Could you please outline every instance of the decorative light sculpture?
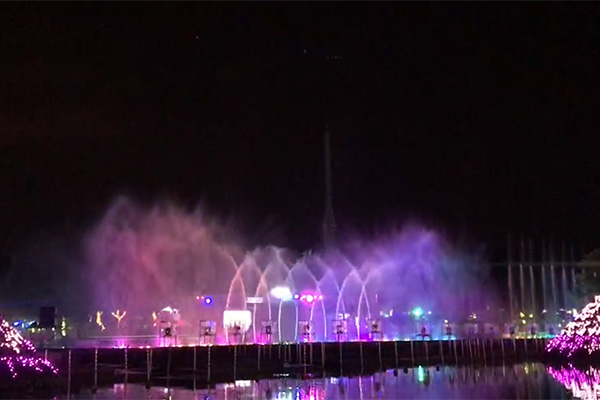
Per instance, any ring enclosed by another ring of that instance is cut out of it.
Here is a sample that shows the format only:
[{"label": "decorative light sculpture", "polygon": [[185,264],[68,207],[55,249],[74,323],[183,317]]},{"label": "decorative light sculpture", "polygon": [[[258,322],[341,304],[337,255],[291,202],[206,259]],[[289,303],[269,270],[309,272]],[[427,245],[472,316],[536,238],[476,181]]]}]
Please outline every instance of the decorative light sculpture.
[{"label": "decorative light sculpture", "polygon": [[102,321],[102,316],[103,312],[101,311],[97,311],[96,316],[96,323],[101,329],[103,331],[106,329]]},{"label": "decorative light sculpture", "polygon": [[20,371],[33,371],[40,374],[48,372],[55,374],[58,372],[55,366],[49,361],[35,355],[36,350],[32,343],[22,337],[19,332],[0,316],[0,369],[6,367],[13,379],[17,378]]},{"label": "decorative light sculpture", "polygon": [[117,320],[117,327],[120,327],[121,320],[126,316],[126,311],[123,311],[121,314],[120,310],[116,310],[118,311],[111,313],[113,317],[115,317]]},{"label": "decorative light sculpture", "polygon": [[594,301],[585,306],[583,310],[576,316],[574,320],[568,323],[562,332],[549,342],[546,348],[548,352],[557,352],[568,357],[572,356],[577,352],[587,352],[588,355],[600,350],[600,296],[595,296]]},{"label": "decorative light sculpture", "polygon": [[273,297],[282,301],[289,301],[293,299],[293,295],[288,287],[274,287],[270,292]]}]

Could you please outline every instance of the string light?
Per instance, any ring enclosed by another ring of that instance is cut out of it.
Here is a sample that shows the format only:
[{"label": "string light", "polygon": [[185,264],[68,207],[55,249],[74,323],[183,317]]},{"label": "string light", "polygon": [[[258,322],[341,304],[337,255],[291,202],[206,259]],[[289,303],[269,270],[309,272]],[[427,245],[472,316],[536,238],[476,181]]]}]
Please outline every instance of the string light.
[{"label": "string light", "polygon": [[32,352],[36,350],[32,343],[22,337],[17,330],[13,327],[5,320],[0,316],[0,350],[4,348],[11,350],[15,353],[19,354],[24,351],[28,351]]},{"label": "string light", "polygon": [[587,351],[588,355],[600,350],[600,296],[595,296],[594,301],[588,304],[575,318],[575,319],[567,324],[562,332],[549,342],[546,348],[547,352],[557,352],[571,358],[576,353]]},{"label": "string light", "polygon": [[38,372],[42,373],[48,370],[55,374],[59,373],[57,369],[48,359],[30,357],[24,356],[6,356],[0,358],[0,362],[4,362],[7,366],[13,378],[17,378],[18,374],[17,369],[21,367],[24,368],[32,369]]},{"label": "string light", "polygon": [[49,371],[54,374],[58,373],[57,368],[48,360],[35,355],[36,350],[32,343],[22,337],[19,332],[0,316],[0,353],[3,357],[0,357],[0,364],[5,364],[9,371],[13,379],[17,378],[19,370],[25,369],[35,371],[39,373],[43,373]]}]

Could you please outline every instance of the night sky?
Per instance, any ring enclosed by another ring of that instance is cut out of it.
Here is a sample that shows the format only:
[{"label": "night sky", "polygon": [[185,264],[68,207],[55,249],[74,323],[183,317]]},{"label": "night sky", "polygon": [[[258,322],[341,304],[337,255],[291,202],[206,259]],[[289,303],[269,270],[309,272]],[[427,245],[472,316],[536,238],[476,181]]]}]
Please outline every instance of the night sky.
[{"label": "night sky", "polygon": [[600,130],[600,5],[591,3],[495,4],[419,3],[345,4],[65,3],[5,3],[0,6],[0,234],[3,253],[8,255],[43,231],[60,233],[69,227],[84,229],[99,218],[117,195],[125,194],[144,204],[170,198],[190,209],[201,202],[212,215],[235,224],[250,240],[264,244],[271,241],[302,250],[318,245],[323,214],[323,131],[328,122],[332,136],[335,214],[341,230],[369,234],[414,217],[492,245],[503,242],[508,232],[595,242],[598,236],[600,194],[598,141]]}]

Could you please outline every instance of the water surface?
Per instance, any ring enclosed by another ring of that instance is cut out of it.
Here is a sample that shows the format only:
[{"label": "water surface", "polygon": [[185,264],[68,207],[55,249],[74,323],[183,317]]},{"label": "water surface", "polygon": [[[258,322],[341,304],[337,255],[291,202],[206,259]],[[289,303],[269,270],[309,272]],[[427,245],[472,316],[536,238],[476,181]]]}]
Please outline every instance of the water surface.
[{"label": "water surface", "polygon": [[512,366],[484,367],[441,367],[437,371],[435,367],[425,368],[421,367],[398,371],[397,377],[392,370],[370,376],[303,380],[290,377],[259,381],[239,381],[228,384],[219,384],[210,389],[201,389],[194,391],[190,389],[154,387],[148,390],[142,385],[118,384],[111,387],[100,389],[95,396],[88,389],[70,397],[74,399],[101,399],[114,400],[137,399],[151,399],[155,400],[172,398],[177,400],[198,399],[267,399],[294,400],[349,399],[554,399],[573,399],[572,393],[550,375],[542,364],[521,364]]}]

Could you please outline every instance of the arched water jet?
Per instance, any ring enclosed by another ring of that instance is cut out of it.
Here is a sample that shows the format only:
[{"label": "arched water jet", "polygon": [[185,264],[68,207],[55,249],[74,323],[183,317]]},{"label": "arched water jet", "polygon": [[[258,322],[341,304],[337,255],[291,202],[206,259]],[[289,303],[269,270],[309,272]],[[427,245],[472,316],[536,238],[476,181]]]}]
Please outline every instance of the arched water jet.
[{"label": "arched water jet", "polygon": [[[254,297],[263,299],[263,303],[266,306],[260,305],[262,308],[266,307],[267,315],[263,318],[259,319],[259,322],[268,321],[272,321],[272,310],[271,299],[269,295],[269,288],[268,284],[264,278],[264,274],[261,274],[259,282],[255,292]],[[258,310],[259,308],[259,304],[254,304],[253,311],[253,332],[255,340],[256,342],[257,338],[256,333],[257,319]]]},{"label": "arched water jet", "polygon": [[[353,270],[344,280],[341,286],[340,293],[336,307],[336,315],[339,315],[340,303],[341,301],[345,304],[350,301],[354,300],[356,305],[356,310],[359,311],[360,303],[362,295],[364,291],[364,285],[360,275],[357,270]],[[355,314],[354,319],[354,324],[356,331],[356,335],[359,340],[360,338],[360,316]],[[357,293],[352,293],[348,294],[349,289],[348,288],[350,284],[356,285]],[[348,332],[349,336],[352,333]]]},{"label": "arched water jet", "polygon": [[[440,238],[434,231],[408,227],[398,232],[369,241],[358,240],[322,255],[310,254],[298,258],[285,250],[270,246],[260,248],[245,254],[236,247],[216,239],[225,237],[222,229],[210,223],[199,213],[190,213],[178,208],[161,206],[146,208],[134,206],[125,201],[114,205],[89,236],[87,251],[99,307],[107,316],[111,310],[126,309],[131,318],[138,312],[150,318],[152,312],[167,306],[181,306],[182,316],[197,325],[195,319],[221,320],[217,312],[233,308],[252,310],[252,334],[257,340],[259,319],[282,320],[284,331],[294,318],[294,333],[290,332],[289,337],[297,335],[296,308],[289,310],[289,323],[285,322],[289,305],[280,305],[271,298],[270,292],[274,287],[286,285],[291,290],[313,290],[324,298],[320,303],[298,309],[305,319],[316,321],[315,332],[320,335],[320,311],[323,315],[323,339],[327,339],[329,320],[337,319],[340,313],[375,317],[382,310],[395,310],[406,312],[415,306],[438,313],[440,318],[454,319],[476,310],[465,306],[467,300],[476,306],[483,303],[474,301],[481,264],[475,255],[467,255]],[[215,302],[210,308],[189,300],[199,295],[215,296]],[[263,303],[247,307],[247,295],[265,299]]]},{"label": "arched water jet", "polygon": [[[319,288],[319,282],[307,265],[304,259],[296,263],[289,271],[289,276],[293,287],[300,292],[309,291],[310,294],[316,296],[315,300],[309,304],[310,306],[308,313],[308,320],[313,322],[313,313],[315,304],[320,302],[322,307],[323,305],[322,300],[318,300],[318,295],[321,295]],[[298,311],[302,314],[302,318],[304,321],[305,315],[304,309]],[[300,303],[301,307],[304,304]]]},{"label": "arched water jet", "polygon": [[[324,337],[327,338],[328,326],[327,321],[332,321],[339,318],[337,313],[336,315],[336,309],[340,295],[340,287],[333,271],[329,269],[321,278],[319,282],[319,287],[320,291],[323,295],[322,305],[325,310],[330,310],[330,312],[325,311],[326,316],[325,317]],[[342,308],[341,312],[345,314],[346,312],[344,303],[342,301]]]},{"label": "arched water jet", "polygon": [[[244,309],[247,309],[249,299],[246,294],[253,293],[253,288],[257,287],[254,293],[258,292],[263,281],[262,276],[262,272],[251,255],[247,254],[239,267],[235,279],[242,279],[244,291],[242,293],[244,305]],[[258,304],[254,303],[252,309],[252,340],[256,342],[258,339],[256,332],[256,316]],[[255,294],[255,298],[259,295]]]},{"label": "arched water jet", "polygon": [[[363,281],[363,289],[360,296],[357,314],[360,314],[360,308],[363,301],[366,308],[366,318],[370,320],[375,317],[372,312],[372,301],[375,300],[376,308],[381,312],[377,299],[377,294],[375,294],[375,299],[369,297],[373,291],[368,290],[370,283],[376,288],[378,288],[385,284],[382,280],[381,272],[379,270],[371,268],[365,269],[368,271]],[[367,336],[370,336],[370,331],[367,327]],[[376,314],[377,319],[380,316]]]},{"label": "arched water jet", "polygon": [[[275,259],[272,259],[268,262],[267,266],[261,276],[261,282],[266,282],[267,290],[266,296],[269,309],[269,320],[273,320],[272,313],[273,304],[271,301],[271,296],[270,291],[274,288],[287,285],[289,269],[281,259],[277,253],[274,253],[277,255]],[[281,317],[282,302],[280,301],[274,305],[277,309],[276,316],[277,314],[277,331],[278,339],[281,343],[282,337]]]}]

